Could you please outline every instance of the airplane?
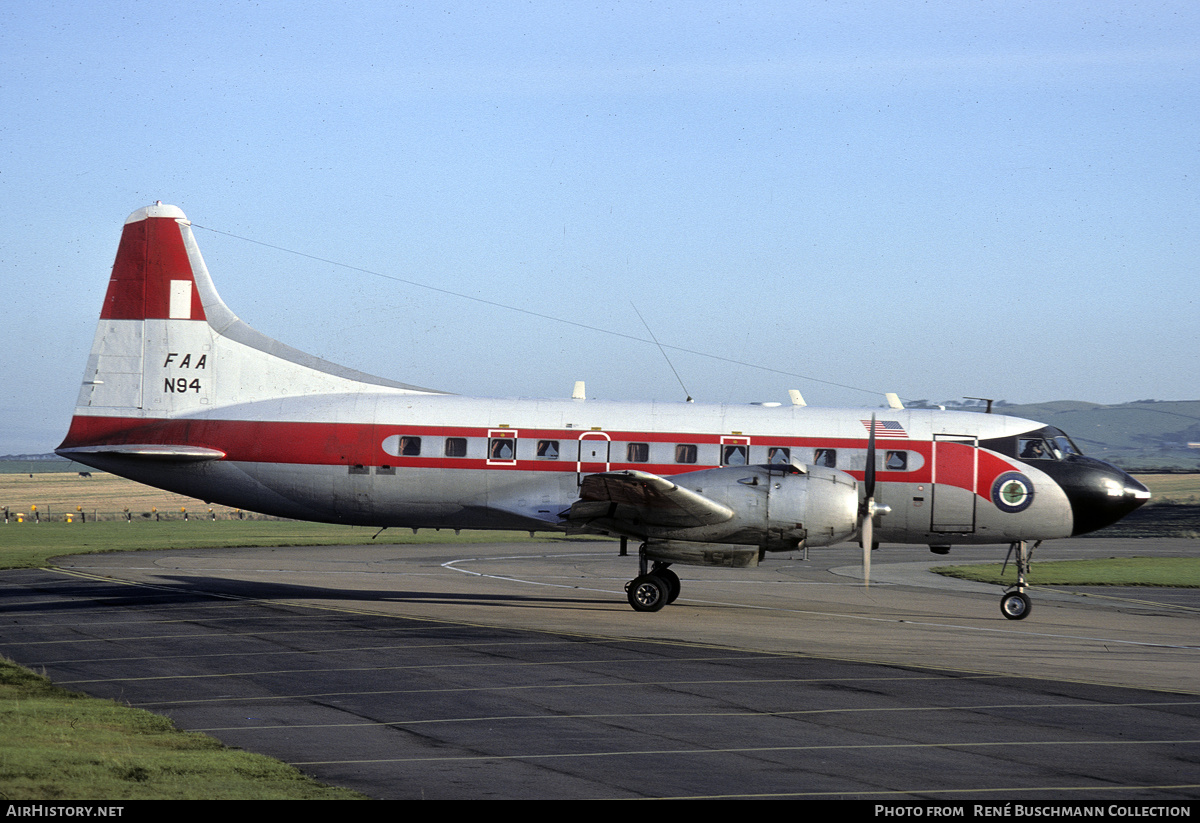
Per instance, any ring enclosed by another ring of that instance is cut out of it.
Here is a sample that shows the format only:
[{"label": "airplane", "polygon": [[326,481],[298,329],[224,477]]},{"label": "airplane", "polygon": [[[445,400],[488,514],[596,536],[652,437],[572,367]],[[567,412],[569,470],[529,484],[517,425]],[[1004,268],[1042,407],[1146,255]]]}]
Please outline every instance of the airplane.
[{"label": "airplane", "polygon": [[1000,414],[905,408],[893,394],[886,410],[811,408],[794,389],[789,403],[618,402],[587,399],[581,383],[568,399],[470,398],[364,374],[300,352],[248,327],[219,298],[183,210],[160,202],[133,212],[125,223],[72,422],[58,454],[97,469],[199,499],[286,518],[379,527],[518,530],[605,535],[639,542],[637,576],[626,585],[627,599],[637,612],[656,612],[679,597],[681,583],[671,564],[750,568],[772,553],[857,541],[862,548],[863,582],[869,586],[870,554],[881,543],[927,544],[938,555],[954,547],[1007,543],[1019,575],[1000,600],[1003,617],[1023,620],[1032,610],[1025,583],[1033,550],[1041,541],[1084,534],[1114,523],[1149,500],[1147,488],[1117,467],[1082,454],[1066,433],[1052,426]]}]

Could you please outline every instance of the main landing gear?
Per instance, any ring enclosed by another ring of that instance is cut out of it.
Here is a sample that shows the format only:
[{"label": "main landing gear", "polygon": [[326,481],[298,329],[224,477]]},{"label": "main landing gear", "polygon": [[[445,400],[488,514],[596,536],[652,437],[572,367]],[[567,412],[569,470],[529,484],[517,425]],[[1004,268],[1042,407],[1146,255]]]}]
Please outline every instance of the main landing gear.
[{"label": "main landing gear", "polygon": [[[1009,550],[1009,556],[1016,552],[1017,583],[1007,589],[1001,600],[1000,609],[1005,618],[1012,620],[1021,620],[1028,616],[1032,607],[1030,599],[1026,593],[1026,576],[1029,572],[1033,547],[1037,547],[1041,541],[1036,542],[1032,548],[1027,541],[1018,541],[1011,544]],[[1009,560],[1006,556],[1005,567]]]},{"label": "main landing gear", "polygon": [[671,564],[655,561],[649,570],[644,545],[639,552],[639,576],[625,585],[629,602],[634,610],[642,612],[654,612],[675,601],[680,594],[681,586],[679,577],[668,567]]}]

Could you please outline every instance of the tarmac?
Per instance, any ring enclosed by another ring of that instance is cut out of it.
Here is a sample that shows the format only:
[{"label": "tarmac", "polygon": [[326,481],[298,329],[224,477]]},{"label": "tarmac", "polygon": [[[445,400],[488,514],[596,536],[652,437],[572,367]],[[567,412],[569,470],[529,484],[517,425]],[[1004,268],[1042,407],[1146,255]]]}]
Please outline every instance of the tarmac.
[{"label": "tarmac", "polygon": [[[999,588],[931,574],[930,566],[1004,558],[1004,547],[966,548],[936,559],[921,547],[884,546],[874,553],[870,587],[862,584],[855,545],[774,556],[752,570],[674,567],[683,580],[680,600],[656,613],[636,613],[627,604],[623,585],[636,573],[635,557],[618,558],[615,542],[566,540],[539,543],[193,550],[73,556],[51,569],[0,572],[0,652],[70,688],[171,716],[178,725],[294,764],[315,777],[380,799],[840,798],[882,801],[1195,801],[1200,795],[1200,589],[1033,589],[1031,616],[1014,622],[1000,615]],[[1073,539],[1045,545],[1033,561],[1086,557],[1195,555],[1200,540]]]}]

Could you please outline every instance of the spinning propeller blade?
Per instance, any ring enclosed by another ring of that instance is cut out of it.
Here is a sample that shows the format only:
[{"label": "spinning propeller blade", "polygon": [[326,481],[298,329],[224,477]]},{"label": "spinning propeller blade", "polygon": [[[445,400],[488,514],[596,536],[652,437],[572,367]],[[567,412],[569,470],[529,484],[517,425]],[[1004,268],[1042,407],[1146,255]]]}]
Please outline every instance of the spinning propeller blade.
[{"label": "spinning propeller blade", "polygon": [[859,511],[859,532],[862,551],[862,563],[864,586],[869,587],[871,554],[873,543],[873,519],[875,512],[874,496],[876,483],[875,434],[876,417],[872,413],[870,425],[864,477],[864,494]]}]

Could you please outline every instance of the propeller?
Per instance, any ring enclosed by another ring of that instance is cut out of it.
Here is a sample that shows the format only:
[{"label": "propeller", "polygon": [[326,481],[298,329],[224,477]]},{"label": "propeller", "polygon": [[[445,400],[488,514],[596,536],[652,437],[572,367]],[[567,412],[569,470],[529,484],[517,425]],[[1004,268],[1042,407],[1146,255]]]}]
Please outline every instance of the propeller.
[{"label": "propeller", "polygon": [[876,482],[876,454],[875,439],[876,417],[874,412],[871,417],[863,485],[864,491],[863,499],[860,504],[858,512],[860,543],[863,553],[862,562],[864,586],[869,588],[871,553],[873,545],[873,520],[876,515],[890,512],[890,506],[877,506],[874,499]]}]

